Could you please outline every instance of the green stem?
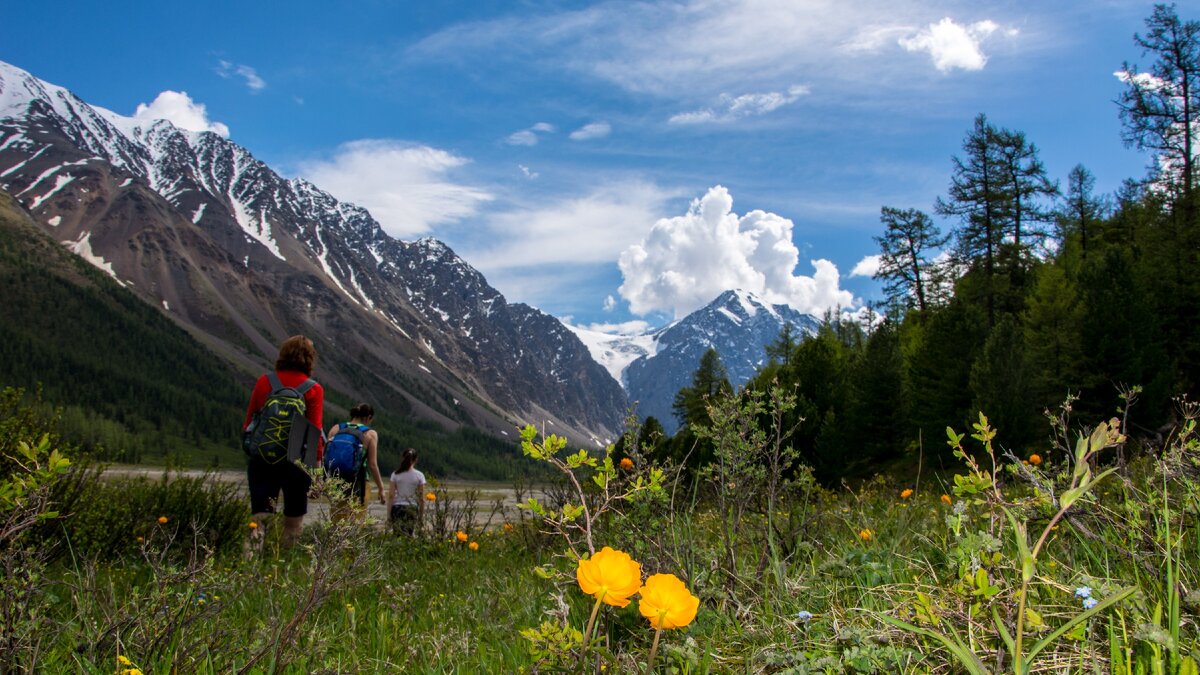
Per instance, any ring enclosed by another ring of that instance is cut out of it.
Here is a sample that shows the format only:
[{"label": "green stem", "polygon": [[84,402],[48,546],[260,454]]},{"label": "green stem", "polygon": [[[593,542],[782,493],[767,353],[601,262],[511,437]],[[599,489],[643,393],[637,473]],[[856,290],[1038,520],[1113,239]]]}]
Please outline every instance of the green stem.
[{"label": "green stem", "polygon": [[653,671],[653,667],[662,631],[661,625],[662,617],[660,616],[659,626],[656,630],[651,650],[648,657],[646,675],[650,675]]},{"label": "green stem", "polygon": [[591,637],[602,602],[602,600],[606,592],[602,592],[597,599],[589,618],[584,637],[583,650],[585,654],[590,641]]}]

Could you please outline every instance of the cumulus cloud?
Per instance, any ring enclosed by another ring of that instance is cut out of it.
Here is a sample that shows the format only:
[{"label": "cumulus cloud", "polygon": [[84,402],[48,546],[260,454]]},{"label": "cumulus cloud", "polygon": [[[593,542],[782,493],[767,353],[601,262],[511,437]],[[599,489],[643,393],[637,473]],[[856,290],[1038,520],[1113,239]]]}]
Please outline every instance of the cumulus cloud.
[{"label": "cumulus cloud", "polygon": [[701,198],[693,201],[686,215],[657,220],[643,240],[621,252],[618,264],[625,280],[618,290],[634,314],[643,315],[653,312],[668,312],[678,318],[706,304],[726,289],[740,289],[753,292],[773,303],[786,303],[801,311],[820,313],[831,307],[852,305],[854,296],[839,287],[840,279],[836,264],[824,259],[813,260],[814,276],[795,275],[799,252],[792,240],[793,221],[758,209],[740,217],[732,212],[733,200],[726,187],[714,186]]},{"label": "cumulus cloud", "polygon": [[139,104],[133,116],[138,123],[148,124],[160,119],[166,119],[179,128],[191,131],[209,131],[224,137],[229,137],[229,128],[225,124],[209,120],[206,105],[192,100],[188,93],[167,90],[162,92],[149,104]]},{"label": "cumulus cloud", "polygon": [[453,181],[451,175],[470,161],[445,150],[391,140],[359,140],[340,145],[332,158],[301,163],[300,171],[302,176],[339,198],[366,207],[389,234],[398,237],[410,237],[425,234],[439,224],[451,223],[476,214],[480,206],[495,197],[485,190]]},{"label": "cumulus cloud", "polygon": [[740,119],[767,114],[779,108],[794,102],[802,96],[809,93],[809,89],[801,85],[793,85],[783,92],[769,92],[744,94],[735,97],[725,94],[721,94],[719,106],[676,114],[669,119],[669,123],[678,125],[689,124],[718,123],[731,122]]},{"label": "cumulus cloud", "polygon": [[539,141],[539,133],[552,133],[556,130],[554,126],[545,122],[539,122],[529,128],[515,132],[506,138],[505,142],[511,145],[530,146],[536,145]]},{"label": "cumulus cloud", "polygon": [[881,255],[868,255],[859,261],[852,270],[849,277],[872,277],[878,272],[881,262]]},{"label": "cumulus cloud", "polygon": [[899,39],[899,44],[909,52],[927,52],[938,70],[946,72],[957,68],[974,71],[980,70],[986,65],[987,59],[981,48],[981,41],[995,32],[999,27],[995,22],[988,20],[981,21],[964,26],[957,23],[946,16],[938,22],[930,24],[913,36]]},{"label": "cumulus cloud", "polygon": [[242,64],[237,64],[224,60],[220,60],[218,64],[217,72],[222,78],[229,79],[235,76],[242,78],[248,89],[253,93],[257,93],[267,86],[266,82],[259,76],[254,68],[250,66]]},{"label": "cumulus cloud", "polygon": [[609,135],[611,131],[611,127],[609,123],[605,122],[597,122],[587,124],[580,128],[570,133],[569,138],[576,141],[581,141],[601,138]]}]

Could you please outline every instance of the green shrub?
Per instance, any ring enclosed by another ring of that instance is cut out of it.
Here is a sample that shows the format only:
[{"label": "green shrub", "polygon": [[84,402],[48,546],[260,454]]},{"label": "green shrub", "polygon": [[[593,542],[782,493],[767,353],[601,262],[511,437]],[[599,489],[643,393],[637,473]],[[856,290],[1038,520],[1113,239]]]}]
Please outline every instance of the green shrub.
[{"label": "green shrub", "polygon": [[57,524],[58,533],[75,556],[93,559],[114,559],[137,553],[143,547],[152,543],[182,555],[190,555],[196,551],[219,552],[236,550],[242,545],[249,519],[247,501],[239,494],[238,485],[220,481],[214,474],[192,475],[167,473],[154,481],[144,476],[105,478],[94,472],[79,480],[68,503],[59,503],[63,513]]}]

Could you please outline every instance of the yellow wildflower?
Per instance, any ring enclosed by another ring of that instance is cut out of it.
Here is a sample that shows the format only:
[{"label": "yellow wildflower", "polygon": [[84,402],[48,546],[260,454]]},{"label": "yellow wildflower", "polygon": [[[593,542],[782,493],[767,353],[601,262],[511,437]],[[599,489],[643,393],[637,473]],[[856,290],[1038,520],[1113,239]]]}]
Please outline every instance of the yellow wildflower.
[{"label": "yellow wildflower", "polygon": [[437,500],[437,495],[433,492],[427,492],[425,495],[425,499],[430,502],[433,502]]},{"label": "yellow wildflower", "polygon": [[907,499],[913,495],[914,491],[910,488],[905,488],[900,494],[901,499]]},{"label": "yellow wildflower", "polygon": [[117,658],[119,664],[125,666],[133,666],[132,662],[126,656],[122,655],[118,655]]},{"label": "yellow wildflower", "polygon": [[940,498],[941,502],[942,502],[948,505],[952,504],[952,498],[947,494],[942,494]]},{"label": "yellow wildflower", "polygon": [[459,542],[468,542],[469,536],[465,532],[460,530],[456,532],[456,537]]},{"label": "yellow wildflower", "polygon": [[620,468],[626,471],[630,471],[635,467],[633,462],[630,458],[626,457],[621,459],[619,464]]},{"label": "yellow wildflower", "polygon": [[1035,466],[1039,466],[1042,462],[1042,458],[1036,453],[1034,453],[1029,456],[1028,460],[1029,464],[1031,464]]},{"label": "yellow wildflower", "polygon": [[258,527],[258,523],[254,521],[250,521],[248,525],[251,530],[257,529]]},{"label": "yellow wildflower", "polygon": [[639,612],[650,621],[651,626],[657,629],[671,629],[685,627],[694,620],[700,601],[696,596],[692,595],[683,582],[672,574],[655,574],[648,578],[640,591]]},{"label": "yellow wildflower", "polygon": [[630,597],[641,589],[641,566],[627,554],[606,546],[588,559],[579,561],[577,569],[577,580],[583,592],[607,604],[619,607],[628,606]]},{"label": "yellow wildflower", "polygon": [[170,521],[169,520],[166,516],[160,516],[157,520],[159,524],[166,524]]},{"label": "yellow wildflower", "polygon": [[479,549],[479,545],[477,541],[473,541],[468,544],[468,548],[473,551],[477,551]]},{"label": "yellow wildflower", "polygon": [[874,533],[871,529],[865,528],[860,531],[858,536],[862,541],[867,542],[872,540],[874,536]]}]

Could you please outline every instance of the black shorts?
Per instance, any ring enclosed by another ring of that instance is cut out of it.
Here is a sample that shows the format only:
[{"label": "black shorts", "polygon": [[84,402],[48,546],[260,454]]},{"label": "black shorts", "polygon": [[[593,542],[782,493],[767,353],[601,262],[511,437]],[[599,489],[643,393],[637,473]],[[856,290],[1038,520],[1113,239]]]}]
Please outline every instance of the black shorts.
[{"label": "black shorts", "polygon": [[288,517],[303,517],[307,511],[308,494],[313,480],[304,469],[293,462],[286,461],[270,464],[257,457],[248,459],[247,472],[252,513],[273,513],[281,490],[283,494],[283,514]]},{"label": "black shorts", "polygon": [[419,512],[418,507],[409,505],[391,505],[390,510],[391,524],[394,532],[413,535],[417,532],[419,521]]}]

